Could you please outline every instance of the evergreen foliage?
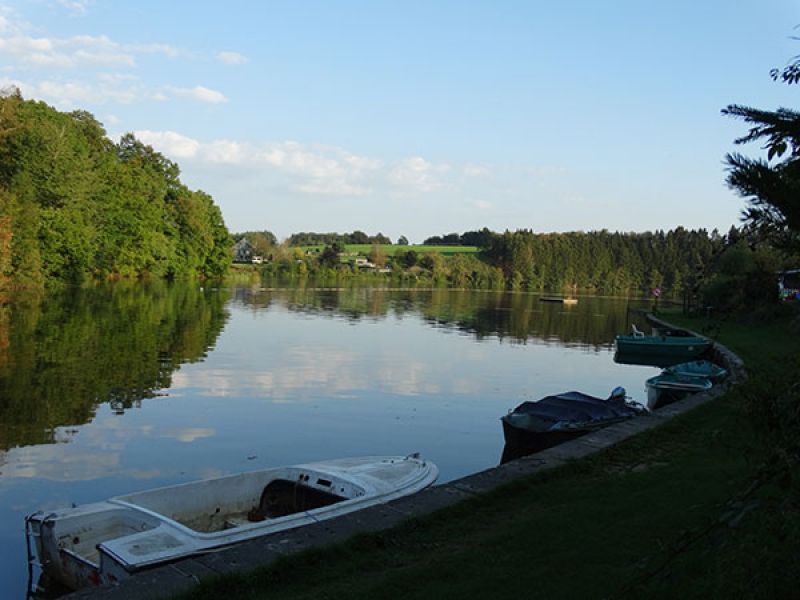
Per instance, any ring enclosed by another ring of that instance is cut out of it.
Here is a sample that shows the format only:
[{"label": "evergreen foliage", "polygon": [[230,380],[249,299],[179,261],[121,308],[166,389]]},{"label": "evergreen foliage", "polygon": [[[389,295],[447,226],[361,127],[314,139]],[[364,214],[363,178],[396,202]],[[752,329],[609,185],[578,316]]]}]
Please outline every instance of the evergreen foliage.
[{"label": "evergreen foliage", "polygon": [[291,235],[288,240],[288,245],[293,246],[330,245],[337,243],[343,246],[347,244],[380,244],[389,245],[392,243],[390,239],[381,233],[371,236],[361,231],[356,230],[351,233],[346,233],[342,234],[336,233],[299,232]]},{"label": "evergreen foliage", "polygon": [[[735,140],[736,145],[762,140],[767,154],[766,159],[752,159],[737,153],[727,154],[726,159],[729,170],[727,181],[730,187],[738,191],[748,202],[748,206],[743,212],[743,219],[759,237],[769,239],[777,246],[788,249],[800,249],[800,113],[787,108],[779,108],[775,111],[766,111],[740,105],[730,105],[721,112],[726,115],[742,119],[751,126],[747,134]],[[771,72],[772,78],[792,85],[800,81],[800,58],[796,58],[791,64],[781,71],[775,69]]]},{"label": "evergreen foliage", "polygon": [[[526,229],[498,234],[485,228],[477,233],[485,237],[485,250],[479,253],[457,253],[450,255],[420,246],[401,246],[387,247],[374,244],[361,252],[376,264],[385,262],[390,271],[381,273],[356,268],[353,261],[341,254],[347,249],[336,241],[316,253],[304,253],[298,247],[293,254],[285,245],[273,247],[261,272],[268,277],[312,276],[318,278],[351,279],[357,277],[369,282],[390,279],[401,285],[433,285],[463,288],[577,292],[612,294],[649,294],[655,287],[674,297],[687,293],[696,300],[707,280],[713,279],[718,257],[730,245],[742,239],[742,233],[733,226],[726,235],[704,230],[689,230],[679,227],[673,230],[637,233],[599,231],[539,234]],[[780,269],[788,259],[770,255],[770,265]],[[462,235],[449,234],[459,239],[470,236],[468,232]],[[773,290],[774,282],[765,289]]]},{"label": "evergreen foliage", "polygon": [[705,229],[689,230],[679,227],[674,230],[639,233],[626,233],[602,231],[549,234],[536,234],[529,230],[508,231],[495,236],[486,254],[490,263],[501,269],[510,287],[517,289],[540,290],[568,290],[573,289],[613,293],[646,292],[656,287],[663,287],[675,294],[700,284],[713,255],[724,247],[725,239],[715,231],[709,235]]},{"label": "evergreen foliage", "polygon": [[90,113],[83,111],[59,112],[44,103],[24,100],[16,89],[0,95],[0,249],[4,250],[0,263],[0,272],[10,277],[17,286],[37,285],[46,280],[78,281],[87,278],[113,278],[152,275],[160,277],[220,276],[230,264],[230,240],[221,212],[207,193],[189,190],[179,179],[179,166],[128,133],[116,145]]},{"label": "evergreen foliage", "polygon": [[463,234],[451,233],[440,236],[434,236],[427,238],[424,242],[425,245],[443,245],[456,246],[460,245],[469,246],[476,246],[482,248],[488,248],[494,238],[495,234],[485,227],[480,230],[463,232]]}]

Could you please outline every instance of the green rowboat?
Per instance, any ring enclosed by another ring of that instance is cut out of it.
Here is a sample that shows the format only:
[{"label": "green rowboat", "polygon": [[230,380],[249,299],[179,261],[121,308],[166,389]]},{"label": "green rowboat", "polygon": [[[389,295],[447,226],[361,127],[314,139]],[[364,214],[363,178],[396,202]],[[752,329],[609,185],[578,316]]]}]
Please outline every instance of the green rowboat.
[{"label": "green rowboat", "polygon": [[618,353],[626,355],[642,354],[649,356],[660,356],[677,359],[691,359],[699,357],[711,347],[712,341],[704,337],[691,335],[645,335],[640,332],[636,332],[632,335],[618,335],[615,340]]}]

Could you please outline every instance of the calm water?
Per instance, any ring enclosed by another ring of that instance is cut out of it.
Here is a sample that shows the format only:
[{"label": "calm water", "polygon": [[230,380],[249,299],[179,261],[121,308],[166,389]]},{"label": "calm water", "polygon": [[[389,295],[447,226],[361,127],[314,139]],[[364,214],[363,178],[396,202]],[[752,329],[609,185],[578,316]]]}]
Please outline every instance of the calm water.
[{"label": "calm water", "polygon": [[421,453],[438,464],[443,482],[498,464],[504,445],[499,417],[520,402],[573,388],[604,397],[615,385],[623,385],[635,400],[645,401],[644,381],[655,369],[613,363],[613,335],[629,330],[636,301],[582,298],[577,306],[543,303],[535,295],[449,291],[323,290],[205,289],[198,285],[139,284],[70,291],[53,298],[18,300],[0,307],[0,541],[4,559],[0,564],[0,584],[4,597],[24,598],[27,577],[23,525],[26,513],[98,500],[122,493],[235,472],[344,456]]}]

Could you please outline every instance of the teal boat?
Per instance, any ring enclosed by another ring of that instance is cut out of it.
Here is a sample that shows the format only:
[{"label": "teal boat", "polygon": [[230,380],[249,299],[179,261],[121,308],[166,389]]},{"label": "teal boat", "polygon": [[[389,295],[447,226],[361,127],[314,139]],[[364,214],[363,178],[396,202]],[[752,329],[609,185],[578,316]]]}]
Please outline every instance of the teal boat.
[{"label": "teal boat", "polygon": [[705,360],[696,360],[682,363],[671,366],[663,371],[670,374],[688,377],[696,377],[708,379],[713,383],[719,383],[727,377],[728,373],[726,369],[712,362]]},{"label": "teal boat", "polygon": [[646,380],[647,396],[647,407],[652,410],[681,399],[691,394],[710,390],[713,384],[710,380],[704,377],[673,374],[666,371],[659,375]]},{"label": "teal boat", "polygon": [[697,336],[683,330],[671,330],[663,331],[656,335],[646,335],[634,327],[634,333],[630,335],[616,335],[616,347],[619,354],[629,356],[640,354],[651,357],[660,356],[672,360],[689,359],[696,358],[708,350],[712,344],[711,340],[701,336]]}]

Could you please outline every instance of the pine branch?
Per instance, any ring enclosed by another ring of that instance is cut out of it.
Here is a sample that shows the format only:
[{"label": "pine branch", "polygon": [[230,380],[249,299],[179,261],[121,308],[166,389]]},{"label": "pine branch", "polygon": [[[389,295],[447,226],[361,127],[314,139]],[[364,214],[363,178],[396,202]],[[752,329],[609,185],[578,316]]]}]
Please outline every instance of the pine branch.
[{"label": "pine branch", "polygon": [[721,111],[723,115],[735,117],[755,125],[749,130],[748,134],[735,140],[735,144],[743,144],[767,138],[764,148],[768,150],[768,159],[779,157],[791,147],[791,156],[800,156],[800,112],[785,108],[780,108],[776,111],[766,111],[739,105],[730,105]]}]

